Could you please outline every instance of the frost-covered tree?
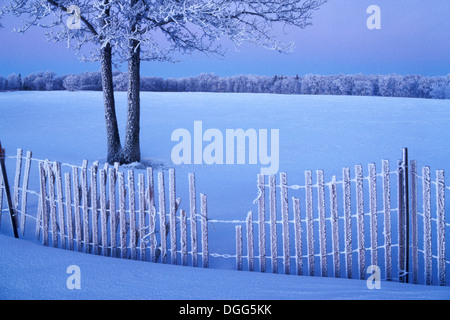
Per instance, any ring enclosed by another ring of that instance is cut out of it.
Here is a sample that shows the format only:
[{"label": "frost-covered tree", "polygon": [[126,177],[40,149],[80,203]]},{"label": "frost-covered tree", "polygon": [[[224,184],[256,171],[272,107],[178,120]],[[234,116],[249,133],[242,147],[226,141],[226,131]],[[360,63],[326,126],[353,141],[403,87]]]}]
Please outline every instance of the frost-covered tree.
[{"label": "frost-covered tree", "polygon": [[9,75],[7,79],[7,89],[10,90],[19,90],[23,87],[22,86],[21,76],[14,73],[10,75]]}]

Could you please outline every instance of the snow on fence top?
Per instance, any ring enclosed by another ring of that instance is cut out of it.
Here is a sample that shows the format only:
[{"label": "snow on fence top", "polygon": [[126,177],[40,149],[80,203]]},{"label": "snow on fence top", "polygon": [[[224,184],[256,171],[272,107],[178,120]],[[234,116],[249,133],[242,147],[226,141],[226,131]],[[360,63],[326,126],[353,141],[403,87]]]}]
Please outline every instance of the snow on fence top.
[{"label": "snow on fence top", "polygon": [[[107,256],[135,259],[146,261],[198,266],[200,260],[204,268],[209,266],[209,258],[236,258],[236,269],[267,272],[267,261],[271,261],[271,272],[280,273],[278,262],[282,262],[284,274],[294,273],[290,262],[294,262],[296,275],[302,274],[365,279],[367,267],[376,265],[380,268],[384,279],[405,282],[446,285],[446,269],[450,263],[446,258],[446,230],[450,225],[445,219],[445,191],[450,189],[445,183],[444,170],[437,170],[435,179],[431,180],[430,167],[424,167],[419,175],[416,161],[398,163],[395,170],[391,170],[389,160],[382,160],[381,172],[377,173],[375,163],[368,164],[368,175],[364,176],[362,165],[355,165],[352,179],[350,167],[343,168],[340,181],[334,174],[329,182],[325,182],[323,170],[317,170],[314,184],[312,171],[305,171],[305,183],[288,185],[286,173],[281,173],[278,185],[276,176],[257,176],[256,216],[251,211],[244,220],[215,219],[208,216],[206,194],[200,194],[200,211],[197,207],[197,194],[194,173],[188,175],[189,211],[180,207],[181,199],[176,197],[174,169],[169,169],[168,188],[165,184],[164,170],[157,173],[157,191],[155,187],[153,169],[149,168],[138,174],[136,187],[134,170],[121,171],[119,165],[101,167],[95,161],[89,169],[87,160],[80,166],[33,158],[30,151],[24,157],[22,149],[18,149],[17,155],[5,157],[16,161],[12,203],[23,235],[31,229],[26,224],[27,218],[35,223],[34,227],[36,239],[46,245]],[[228,238],[235,243],[236,253],[210,253],[208,225],[234,224],[236,235],[224,234],[220,239]],[[29,178],[33,161],[38,165],[39,182]],[[2,207],[4,184],[0,178],[0,212],[8,210]],[[166,206],[166,190],[170,201]],[[242,241],[245,228],[246,242]],[[30,194],[36,199],[27,199]]]}]

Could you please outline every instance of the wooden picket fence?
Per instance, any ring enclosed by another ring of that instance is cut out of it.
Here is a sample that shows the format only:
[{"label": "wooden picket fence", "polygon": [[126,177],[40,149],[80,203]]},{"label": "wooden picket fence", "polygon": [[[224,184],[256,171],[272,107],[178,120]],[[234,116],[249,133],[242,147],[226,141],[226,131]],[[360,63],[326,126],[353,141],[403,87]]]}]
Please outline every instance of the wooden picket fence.
[{"label": "wooden picket fence", "polygon": [[[265,273],[267,269],[267,260],[271,261],[271,272],[279,273],[278,261],[282,261],[284,274],[313,275],[366,279],[378,267],[383,279],[405,282],[446,285],[447,267],[450,263],[446,258],[446,228],[450,226],[445,219],[445,191],[450,188],[445,186],[444,170],[437,170],[435,180],[431,180],[430,167],[423,167],[419,176],[416,160],[408,162],[407,149],[403,149],[403,156],[395,170],[391,172],[389,160],[383,160],[381,172],[377,174],[375,162],[368,165],[368,175],[364,177],[362,165],[355,165],[352,180],[350,167],[343,168],[341,181],[333,175],[330,182],[324,183],[324,170],[317,170],[315,185],[312,171],[305,171],[305,183],[301,185],[288,185],[286,173],[279,173],[279,185],[275,175],[267,177],[259,174],[257,180],[258,196],[256,200],[258,216],[254,219],[252,211],[248,213],[246,222],[236,226],[236,268],[241,271],[244,267],[243,262],[246,257],[248,271],[255,271],[255,263],[259,263],[259,270]],[[258,227],[258,239],[256,256],[254,224]],[[243,255],[244,248],[243,229],[245,225],[247,254]],[[288,194],[289,189],[294,195],[290,206]],[[290,265],[295,262],[295,272]],[[266,207],[270,215],[267,221]],[[266,239],[267,228],[270,239]],[[436,202],[432,203],[434,193]]]},{"label": "wooden picket fence", "polygon": [[[198,266],[200,257],[202,266],[207,268],[209,263],[207,209],[207,198],[205,194],[200,194],[201,208],[197,214],[195,176],[189,173],[190,239],[188,239],[188,228],[186,211],[180,208],[181,198],[176,198],[175,169],[168,169],[168,189],[166,186],[164,170],[157,172],[157,193],[155,189],[153,168],[148,167],[144,173],[138,174],[136,187],[134,170],[121,171],[118,162],[113,167],[106,164],[101,169],[96,161],[88,169],[88,161],[84,160],[81,167],[47,160],[33,159],[30,151],[24,158],[22,149],[18,149],[16,157],[16,167],[12,197],[12,205],[23,236],[25,232],[27,219],[35,220],[35,238],[44,245],[99,255],[146,261],[188,265],[188,254],[191,266]],[[30,173],[33,162],[37,164],[39,176],[39,192],[29,189]],[[38,197],[37,214],[30,214],[27,199],[30,194]],[[4,184],[0,176],[0,208],[2,208]],[[197,239],[198,220],[200,220],[200,239]],[[158,196],[158,212],[155,203],[155,196]],[[193,248],[188,252],[188,240]],[[166,207],[166,188],[169,200]],[[199,241],[201,246],[201,253],[197,250]],[[67,170],[63,174],[62,166]]]},{"label": "wooden picket fence", "polygon": [[[189,199],[186,210],[182,208],[181,199],[177,198],[175,169],[155,171],[149,167],[135,175],[135,170],[94,162],[89,168],[87,159],[80,166],[33,158],[31,153],[18,148],[16,156],[7,156],[16,161],[11,197],[11,208],[3,209],[4,179],[0,176],[0,222],[2,212],[14,212],[22,236],[31,229],[27,222],[32,220],[35,228],[31,230],[37,240],[45,245],[105,256],[164,263],[209,267],[210,258],[236,259],[236,270],[243,270],[327,277],[340,277],[366,279],[375,267],[379,269],[384,280],[417,283],[447,285],[446,228],[450,226],[445,219],[445,193],[450,187],[445,186],[444,170],[437,170],[435,180],[431,179],[430,167],[423,167],[420,176],[416,161],[408,161],[406,149],[393,171],[389,160],[383,160],[379,174],[375,163],[369,163],[366,177],[362,165],[355,165],[353,176],[349,167],[343,168],[340,181],[335,175],[326,183],[324,170],[318,170],[313,185],[313,171],[305,171],[304,184],[288,184],[287,173],[281,172],[278,177],[258,175],[257,180],[256,216],[250,211],[245,220],[212,220],[208,215],[206,194],[201,194],[198,211],[195,175],[190,173],[187,180]],[[208,240],[208,224],[235,224],[235,253],[215,253],[210,251]]]}]

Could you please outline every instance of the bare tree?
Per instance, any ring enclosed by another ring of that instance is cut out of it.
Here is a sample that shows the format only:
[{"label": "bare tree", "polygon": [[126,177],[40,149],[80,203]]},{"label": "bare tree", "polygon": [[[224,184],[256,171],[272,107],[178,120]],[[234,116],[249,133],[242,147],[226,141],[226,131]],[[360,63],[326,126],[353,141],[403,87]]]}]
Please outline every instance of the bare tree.
[{"label": "bare tree", "polygon": [[[67,27],[59,28],[58,32],[49,34],[51,39],[58,41],[66,40],[70,43],[75,42],[73,47],[78,50],[86,43],[95,43],[97,50],[89,57],[101,60],[108,145],[108,161],[132,162],[140,161],[140,147],[139,143],[140,123],[140,61],[164,61],[175,62],[175,55],[196,52],[221,55],[226,52],[221,45],[221,39],[229,39],[238,46],[246,42],[281,52],[293,51],[293,43],[284,43],[278,40],[273,27],[278,24],[302,28],[310,26],[313,12],[321,7],[327,0],[150,0],[104,0],[100,1],[64,0],[11,0],[5,11],[18,15],[26,14],[31,18],[20,31],[24,31],[34,25],[43,26],[41,21],[53,14],[54,21],[44,27],[53,27],[64,24],[63,17],[67,19],[68,4],[76,5],[80,10],[79,17],[81,24],[80,30],[73,30]],[[115,115],[111,65],[114,57],[119,62],[128,61],[128,102],[125,145],[121,151]]]}]

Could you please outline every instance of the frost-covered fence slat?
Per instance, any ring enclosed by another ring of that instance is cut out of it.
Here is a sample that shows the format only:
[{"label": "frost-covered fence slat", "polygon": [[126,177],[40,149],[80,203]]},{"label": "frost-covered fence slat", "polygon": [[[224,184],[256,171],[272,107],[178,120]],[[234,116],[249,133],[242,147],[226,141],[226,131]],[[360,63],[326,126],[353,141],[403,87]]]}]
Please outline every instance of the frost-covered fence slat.
[{"label": "frost-covered fence slat", "polygon": [[170,212],[170,220],[169,220],[171,248],[171,263],[177,265],[177,243],[176,220],[176,192],[175,177],[175,173],[174,169],[169,169],[169,190]]},{"label": "frost-covered fence slat", "polygon": [[136,212],[135,193],[135,189],[134,170],[128,170],[128,181],[129,199],[128,197],[129,203],[129,210],[130,214],[129,218],[130,230],[130,252],[132,260],[137,260],[137,250],[136,245],[137,247],[136,226]]},{"label": "frost-covered fence slat", "polygon": [[312,171],[305,171],[306,198],[306,213],[307,235],[307,245],[308,265],[309,275],[314,277],[315,272],[315,268],[314,245],[314,227],[313,206],[313,202],[312,179]]},{"label": "frost-covered fence slat", "polygon": [[207,204],[207,198],[205,194],[200,194],[201,200],[201,214],[202,218],[201,221],[202,235],[201,233],[202,241],[202,255],[203,267],[208,269],[209,265],[209,257],[208,236],[208,225]]},{"label": "frost-covered fence slat", "polygon": [[74,194],[74,206],[75,228],[75,241],[77,245],[77,249],[80,253],[82,249],[81,244],[82,237],[81,232],[81,223],[80,202],[80,198],[79,179],[78,168],[74,167],[72,169],[73,186]]},{"label": "frost-covered fence slat", "polygon": [[412,269],[413,283],[418,284],[418,270],[419,266],[418,261],[418,227],[417,198],[417,162],[413,160],[410,163],[411,196],[411,234],[412,238],[411,241],[412,247],[411,245],[412,253]]},{"label": "frost-covered fence slat", "polygon": [[55,189],[55,178],[52,164],[48,161],[46,164],[47,175],[49,184],[48,187],[49,204],[50,212],[51,231],[52,239],[52,244],[54,248],[58,247],[58,233],[57,216],[56,212]]},{"label": "frost-covered fence slat", "polygon": [[146,230],[145,221],[145,178],[144,174],[139,174],[138,179],[139,211],[139,218],[138,227],[139,233],[140,255],[140,261],[146,261],[146,251],[145,228]]},{"label": "frost-covered fence slat", "polygon": [[253,223],[253,219],[252,212],[250,211],[247,216],[246,222],[247,230],[247,249],[248,267],[248,271],[254,271],[255,267],[254,266],[254,242]]},{"label": "frost-covered fence slat", "polygon": [[445,248],[445,230],[446,226],[445,221],[445,177],[444,170],[436,170],[436,180],[437,190],[436,194],[437,198],[437,258],[438,262],[437,265],[439,284],[441,286],[446,286],[446,271]]},{"label": "frost-covered fence slat", "polygon": [[300,207],[300,200],[297,198],[293,197],[292,200],[293,200],[294,222],[295,247],[295,251],[296,253],[295,257],[296,261],[296,265],[297,275],[303,275],[303,268],[302,237],[301,220]]},{"label": "frost-covered fence slat", "polygon": [[149,233],[150,257],[150,261],[156,262],[157,243],[156,234],[156,208],[155,204],[154,185],[153,169],[150,166],[147,170],[147,188],[148,192],[146,193],[146,197],[148,197],[149,209]]},{"label": "frost-covered fence slat", "polygon": [[167,244],[166,239],[167,241],[166,234],[166,216],[165,195],[164,172],[160,171],[158,174],[158,184],[159,204],[160,226],[160,248],[161,262],[166,264],[167,260]]},{"label": "frost-covered fence slat", "polygon": [[278,273],[278,262],[277,255],[278,257],[277,234],[277,227],[276,218],[277,214],[276,205],[276,176],[272,174],[269,178],[269,182],[270,204],[270,237],[271,251],[271,255],[272,273]]},{"label": "frost-covered fence slat", "polygon": [[343,196],[344,218],[344,228],[345,248],[345,252],[346,270],[347,278],[352,278],[352,235],[351,200],[350,175],[350,168],[346,167],[343,170]]},{"label": "frost-covered fence slat", "polygon": [[238,225],[235,227],[236,231],[236,269],[240,271],[241,270],[243,270],[243,241],[242,226]]},{"label": "frost-covered fence slat", "polygon": [[82,196],[83,202],[82,200],[83,212],[83,229],[84,251],[89,254],[90,251],[90,236],[89,217],[88,194],[88,189],[87,168],[88,160],[83,160],[81,172]]},{"label": "frost-covered fence slat", "polygon": [[180,209],[180,236],[181,256],[181,262],[183,266],[187,266],[187,260],[188,256],[187,251],[187,223],[186,212],[182,209]]},{"label": "frost-covered fence slat", "polygon": [[17,149],[16,166],[16,170],[15,174],[14,185],[13,200],[12,198],[13,204],[13,208],[16,215],[15,218],[17,221],[17,213],[19,202],[19,190],[21,174],[22,164],[23,149],[18,148],[20,149]]},{"label": "frost-covered fence slat", "polygon": [[391,221],[391,201],[390,178],[390,165],[388,160],[383,160],[382,163],[383,192],[383,202],[384,224],[384,230],[385,252],[385,261],[386,279],[391,281],[392,277],[392,244]]},{"label": "frost-covered fence slat", "polygon": [[319,224],[319,235],[320,255],[321,277],[328,277],[327,258],[327,250],[326,221],[325,198],[324,178],[324,174],[323,170],[317,170],[318,194],[318,202]]},{"label": "frost-covered fence slat", "polygon": [[126,260],[127,256],[127,228],[126,223],[127,225],[126,214],[126,196],[124,176],[124,172],[118,172],[119,196],[119,224],[120,230],[119,234],[120,252],[120,257]]},{"label": "frost-covered fence slat", "polygon": [[359,266],[359,271],[360,279],[365,279],[365,247],[364,212],[364,203],[363,180],[363,170],[361,165],[355,165],[356,185],[356,201],[357,211],[358,239],[358,244]]},{"label": "frost-covered fence slat", "polygon": [[98,214],[97,190],[97,184],[98,166],[98,162],[94,162],[91,168],[91,196],[92,218],[92,236],[93,254],[98,255],[99,253],[99,245]]},{"label": "frost-covered fence slat", "polygon": [[65,196],[66,212],[67,228],[68,244],[69,250],[74,250],[74,240],[73,225],[72,204],[71,179],[71,177],[70,173],[65,173],[64,178],[65,176]]},{"label": "frost-covered fence slat", "polygon": [[378,225],[377,210],[378,212],[377,203],[377,188],[376,171],[376,167],[375,163],[370,163],[368,168],[369,172],[369,196],[370,218],[371,245],[371,264],[378,266]]},{"label": "frost-covered fence slat", "polygon": [[398,203],[398,248],[398,263],[399,281],[404,282],[406,274],[406,265],[405,261],[406,257],[405,228],[405,215],[404,192],[404,170],[403,165],[401,159],[398,162],[397,176],[398,175],[398,191],[397,195]]},{"label": "frost-covered fence slat", "polygon": [[192,266],[197,268],[198,264],[198,251],[197,234],[197,230],[196,207],[196,196],[195,177],[194,173],[189,173],[189,187],[190,209],[190,214],[191,236],[191,240],[192,262]]},{"label": "frost-covered fence slat", "polygon": [[340,276],[340,263],[339,240],[339,229],[338,225],[339,221],[338,210],[337,193],[337,189],[336,176],[332,176],[332,181],[330,185],[330,194],[331,216],[332,243],[333,261],[334,277],[339,278]]},{"label": "frost-covered fence slat", "polygon": [[107,230],[107,210],[106,189],[107,169],[101,169],[100,172],[100,188],[99,186],[100,192],[100,208],[101,230],[101,239],[102,255],[107,256],[108,247]]},{"label": "frost-covered fence slat", "polygon": [[[1,222],[2,212],[3,206],[2,208],[3,202],[3,192],[4,188],[3,183],[3,176],[1,170],[0,171],[0,228],[1,226]],[[38,223],[37,224],[38,226]]]},{"label": "frost-covered fence slat", "polygon": [[113,257],[117,257],[117,237],[116,206],[116,172],[115,168],[109,168],[109,207],[110,229],[110,242],[111,250],[110,255]]},{"label": "frost-covered fence slat", "polygon": [[40,192],[41,196],[40,197],[42,217],[42,232],[43,238],[42,236],[44,246],[48,246],[49,242],[48,238],[49,228],[49,222],[47,206],[46,179],[46,174],[45,165],[43,162],[39,162],[40,184]]},{"label": "frost-covered fence slat", "polygon": [[428,286],[432,284],[432,243],[431,220],[431,182],[430,167],[423,167],[422,171],[423,181],[423,200],[424,240],[424,256],[425,282]]},{"label": "frost-covered fence slat", "polygon": [[55,162],[54,167],[56,184],[56,188],[58,208],[58,227],[59,227],[61,247],[64,249],[66,248],[66,237],[65,220],[64,216],[63,193],[62,178],[61,169],[61,165],[59,162]]},{"label": "frost-covered fence slat", "polygon": [[[22,234],[25,235],[26,214],[27,210],[27,201],[29,177],[31,165],[32,152],[28,151],[27,153],[24,172],[24,177],[22,186],[21,209],[21,224]],[[3,181],[0,177],[0,198],[2,197],[2,189],[1,185]],[[0,221],[1,219],[2,200],[0,199]]]},{"label": "frost-covered fence slat", "polygon": [[283,256],[284,272],[286,274],[290,274],[290,246],[289,223],[289,215],[288,192],[287,177],[286,173],[280,173],[281,195],[280,194],[281,199],[282,221]]},{"label": "frost-covered fence slat", "polygon": [[266,244],[265,221],[265,176],[261,174],[258,174],[258,189],[259,193],[258,204],[258,211],[259,233],[259,251],[260,271],[265,273],[266,269]]}]

